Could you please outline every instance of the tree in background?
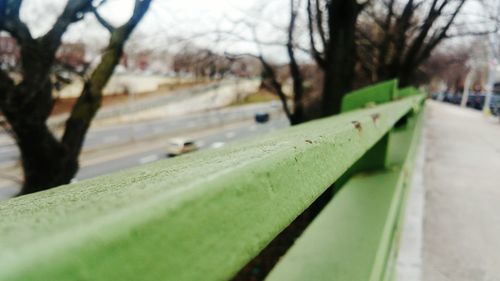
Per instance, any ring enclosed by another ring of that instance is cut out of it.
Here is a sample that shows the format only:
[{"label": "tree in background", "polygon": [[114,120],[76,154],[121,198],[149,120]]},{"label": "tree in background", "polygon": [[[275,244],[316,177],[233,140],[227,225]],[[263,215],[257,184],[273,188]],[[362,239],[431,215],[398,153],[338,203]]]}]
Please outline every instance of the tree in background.
[{"label": "tree in background", "polygon": [[[287,26],[280,26],[265,18],[261,18],[261,14],[266,5],[258,7],[255,15],[249,14],[248,17],[230,21],[234,26],[230,31],[218,30],[215,32],[221,36],[227,36],[232,40],[236,40],[249,43],[255,46],[256,53],[236,53],[226,52],[226,56],[234,62],[246,58],[254,58],[260,63],[262,70],[261,75],[263,87],[269,90],[279,98],[283,106],[283,110],[291,125],[295,125],[308,121],[303,109],[304,89],[304,80],[300,66],[296,58],[296,44],[295,40],[296,24],[301,4],[301,0],[290,0],[290,17]],[[281,75],[285,67],[275,63],[268,59],[264,48],[270,46],[284,50],[286,50],[287,61],[285,65],[287,69],[285,76]],[[273,27],[274,31],[279,31],[276,37],[281,38],[276,40],[267,41],[260,38],[258,30],[263,25],[268,25]],[[284,84],[288,82],[288,78],[291,80],[292,86],[291,94],[287,95],[284,90]]]},{"label": "tree in background", "polygon": [[222,55],[220,55],[209,49],[205,48],[198,48],[187,44],[173,56],[172,67],[174,71],[178,75],[182,73],[194,75],[198,79],[207,77],[211,79],[223,79],[225,75],[230,72],[230,63],[228,59]]},{"label": "tree in background", "polygon": [[381,81],[389,79],[398,78],[401,86],[406,86],[414,83],[420,66],[430,57],[433,50],[445,40],[452,37],[470,34],[483,34],[490,31],[482,31],[464,32],[463,28],[457,26],[457,19],[467,0],[434,0],[430,1],[416,0],[384,0],[378,3],[373,2],[366,10],[363,15],[358,33],[358,39],[360,62],[362,68],[372,82]]},{"label": "tree in background", "polygon": [[289,104],[288,99],[283,89],[283,82],[281,82],[276,73],[275,67],[270,64],[264,57],[261,44],[257,39],[256,30],[253,28],[254,39],[259,53],[257,57],[261,63],[263,70],[262,77],[265,84],[270,89],[279,97],[282,103],[284,111],[291,125],[296,125],[307,121],[304,111],[304,78],[295,54],[296,44],[294,37],[296,28],[297,17],[298,17],[301,1],[290,0],[290,14],[289,23],[286,29],[286,43],[282,44],[286,47],[286,51],[288,58],[288,72],[292,82],[292,109]]},{"label": "tree in background", "polygon": [[[245,19],[240,19],[235,25],[242,24],[246,25],[252,35],[251,39],[242,37],[240,32],[235,35],[239,40],[255,43],[257,54],[245,54],[256,58],[262,63],[264,83],[281,99],[285,113],[293,126],[312,119],[306,107],[312,107],[320,110],[319,114],[313,114],[315,118],[329,116],[339,112],[342,97],[352,89],[352,83],[354,79],[354,69],[356,61],[355,35],[357,18],[365,4],[360,4],[355,0],[310,0],[306,1],[289,0],[289,20],[285,28],[256,16],[250,16]],[[322,70],[324,78],[320,87],[321,95],[320,99],[314,98],[315,103],[320,103],[321,107],[314,106],[307,102],[310,98],[310,89],[305,87],[310,81],[304,75],[304,65],[309,71],[311,66],[298,60],[297,52],[306,52],[311,54],[318,68]],[[283,90],[285,81],[278,79],[274,65],[264,56],[264,47],[282,47],[286,52],[289,77],[291,82],[291,104],[288,99]],[[280,35],[274,37],[283,38],[269,41],[259,39],[257,28],[263,22],[275,27],[276,31],[281,31]],[[302,24],[301,20],[308,24],[306,30],[298,29]],[[310,47],[303,47],[304,37],[310,43]],[[260,11],[265,10],[261,6]],[[300,17],[305,15],[305,19]]]},{"label": "tree in background", "polygon": [[429,59],[424,62],[418,71],[417,71],[412,80],[416,83],[421,84],[432,84],[434,78],[438,78],[443,83],[447,91],[459,92],[463,90],[464,82],[467,75],[472,69],[468,63],[470,59],[477,59],[470,56],[474,53],[473,46],[466,46],[460,45],[452,47],[449,46],[445,49],[438,48]]},{"label": "tree in background", "polygon": [[[0,70],[0,108],[12,129],[21,154],[24,182],[21,194],[31,193],[67,183],[74,177],[79,167],[78,160],[85,136],[93,118],[101,105],[102,91],[112,74],[122,55],[125,42],[148,10],[151,0],[136,0],[132,15],[126,23],[118,27],[114,27],[99,14],[98,9],[105,1],[79,0],[69,0],[49,32],[35,39],[27,26],[19,17],[22,0],[0,0],[0,29],[7,32],[16,39],[21,49],[21,78],[19,82]],[[55,61],[56,52],[61,44],[61,38],[70,25],[83,19],[87,13],[93,13],[101,25],[109,31],[110,37],[108,44],[102,54],[101,60],[84,83],[83,89],[66,122],[62,138],[57,138],[49,129],[46,123],[54,104],[52,93],[54,85],[50,74]]]},{"label": "tree in background", "polygon": [[355,0],[307,0],[307,8],[309,35],[311,53],[319,68],[323,69],[324,79],[322,93],[322,116],[327,116],[339,113],[342,97],[352,89],[355,76],[355,67],[357,59],[356,44],[355,36],[357,28],[358,18],[361,12],[367,4],[367,2],[359,3]]},{"label": "tree in background", "polygon": [[[394,0],[372,1],[340,0],[306,0],[306,9],[308,33],[296,33],[296,22],[304,6],[298,1],[290,0],[291,15],[288,30],[288,38],[286,46],[289,57],[290,74],[293,79],[294,99],[295,104],[301,101],[308,92],[304,92],[304,80],[295,56],[295,50],[308,51],[318,67],[323,73],[322,97],[316,101],[321,104],[320,116],[329,116],[339,112],[343,96],[357,86],[392,79],[399,78],[401,87],[422,82],[426,75],[421,68],[438,46],[448,38],[456,37],[484,35],[496,31],[497,24],[487,24],[496,22],[497,15],[474,15],[473,22],[468,22],[468,27],[464,24],[470,17],[459,17],[467,0]],[[296,42],[307,36],[310,47],[305,49]],[[298,118],[291,124],[298,124],[307,118]],[[298,112],[300,117],[303,105],[303,101]],[[366,83],[363,83],[363,75],[359,75],[364,73]],[[431,73],[427,67],[427,74]]]}]

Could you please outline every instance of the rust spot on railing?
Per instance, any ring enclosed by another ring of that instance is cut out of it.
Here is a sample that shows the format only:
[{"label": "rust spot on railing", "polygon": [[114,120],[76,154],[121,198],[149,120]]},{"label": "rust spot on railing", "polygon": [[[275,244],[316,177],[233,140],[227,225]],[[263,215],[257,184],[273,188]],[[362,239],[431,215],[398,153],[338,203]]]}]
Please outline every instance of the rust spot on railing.
[{"label": "rust spot on railing", "polygon": [[375,113],[371,115],[371,116],[373,123],[377,123],[380,118],[380,114],[379,113]]},{"label": "rust spot on railing", "polygon": [[354,126],[358,131],[362,131],[362,126],[360,122],[358,121],[352,121],[352,123]]}]

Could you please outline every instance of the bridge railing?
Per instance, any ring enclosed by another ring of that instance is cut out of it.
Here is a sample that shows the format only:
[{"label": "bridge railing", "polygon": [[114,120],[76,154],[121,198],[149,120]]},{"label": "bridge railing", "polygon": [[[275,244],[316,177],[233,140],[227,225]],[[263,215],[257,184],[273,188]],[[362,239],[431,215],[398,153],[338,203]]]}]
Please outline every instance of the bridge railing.
[{"label": "bridge railing", "polygon": [[228,280],[257,255],[284,229],[334,183],[339,190],[268,276],[268,280],[385,280],[391,278],[413,157],[421,126],[423,95],[413,88],[397,90],[397,81],[391,81],[349,94],[344,100],[342,114],[293,127],[271,134],[218,149],[206,150],[34,194],[16,198],[0,203],[0,280],[155,280]]}]

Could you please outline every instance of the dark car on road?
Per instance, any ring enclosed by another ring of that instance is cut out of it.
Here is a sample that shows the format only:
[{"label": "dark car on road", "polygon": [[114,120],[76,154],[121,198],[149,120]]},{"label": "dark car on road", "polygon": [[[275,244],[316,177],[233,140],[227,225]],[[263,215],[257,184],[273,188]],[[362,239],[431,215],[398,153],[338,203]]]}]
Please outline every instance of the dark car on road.
[{"label": "dark car on road", "polygon": [[260,112],[255,114],[255,121],[258,123],[265,123],[269,121],[270,117],[269,113],[265,112]]}]

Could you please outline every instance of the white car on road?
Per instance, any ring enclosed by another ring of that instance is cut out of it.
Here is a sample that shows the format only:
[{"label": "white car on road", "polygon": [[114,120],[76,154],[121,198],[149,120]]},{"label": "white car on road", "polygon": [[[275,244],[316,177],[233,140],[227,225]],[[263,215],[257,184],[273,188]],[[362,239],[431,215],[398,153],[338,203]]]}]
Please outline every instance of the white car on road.
[{"label": "white car on road", "polygon": [[166,149],[166,153],[168,157],[172,157],[191,152],[198,150],[198,147],[194,141],[190,139],[182,138],[173,138],[175,139],[170,139]]}]

